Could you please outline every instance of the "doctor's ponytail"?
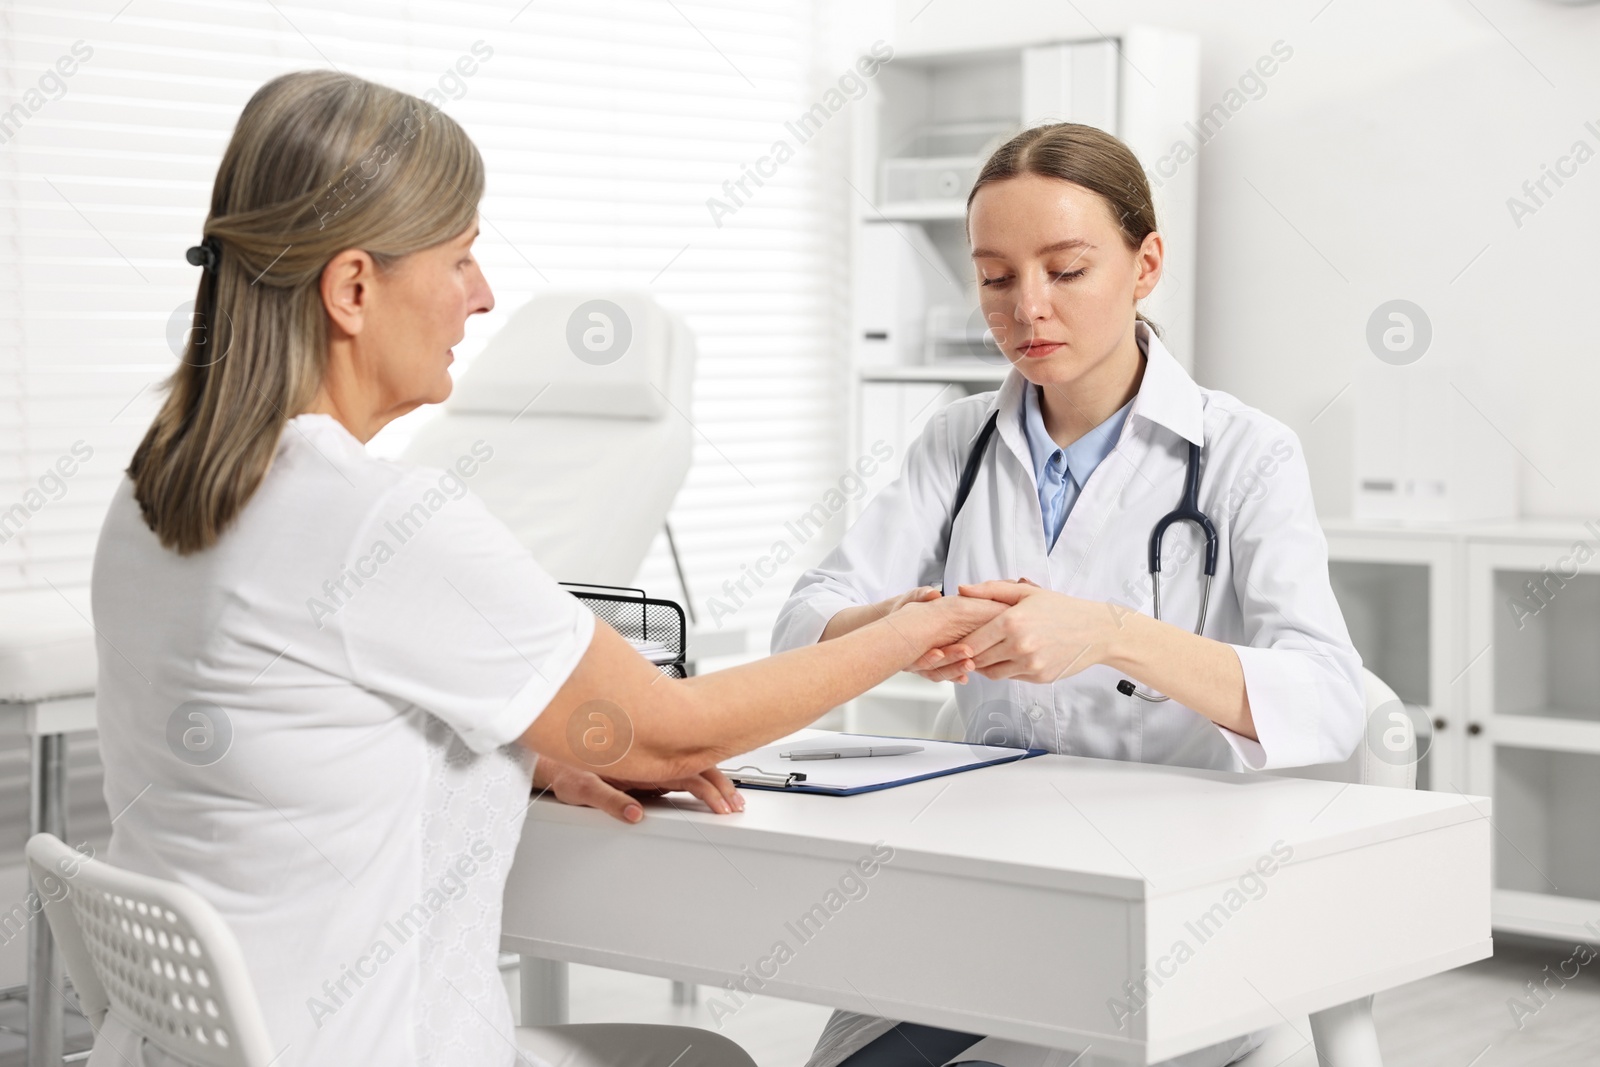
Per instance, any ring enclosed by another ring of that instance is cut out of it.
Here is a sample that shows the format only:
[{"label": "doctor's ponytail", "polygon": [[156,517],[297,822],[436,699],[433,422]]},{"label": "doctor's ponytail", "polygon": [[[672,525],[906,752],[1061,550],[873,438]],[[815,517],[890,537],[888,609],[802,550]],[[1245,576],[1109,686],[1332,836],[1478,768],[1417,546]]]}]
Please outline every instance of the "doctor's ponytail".
[{"label": "doctor's ponytail", "polygon": [[334,71],[306,71],[283,75],[264,84],[245,106],[220,163],[200,244],[190,250],[190,262],[203,268],[182,360],[167,382],[164,402],[127,468],[145,521],[165,547],[186,555],[212,546],[250,499],[268,470],[287,422],[308,407],[322,384],[329,322],[321,297],[321,275],[329,260],[346,249],[363,249],[383,271],[401,257],[458,237],[474,223],[485,174],[478,151],[458,124],[421,99]]},{"label": "doctor's ponytail", "polygon": [[[1056,123],[1025,129],[995,150],[982,167],[966,200],[969,213],[976,193],[985,185],[1026,174],[1068,181],[1100,195],[1110,210],[1130,250],[1138,250],[1148,234],[1158,229],[1152,195],[1145,173],[1133,152],[1117,138],[1095,127],[1074,123]],[[1160,327],[1138,311],[1135,316],[1160,337]]]}]

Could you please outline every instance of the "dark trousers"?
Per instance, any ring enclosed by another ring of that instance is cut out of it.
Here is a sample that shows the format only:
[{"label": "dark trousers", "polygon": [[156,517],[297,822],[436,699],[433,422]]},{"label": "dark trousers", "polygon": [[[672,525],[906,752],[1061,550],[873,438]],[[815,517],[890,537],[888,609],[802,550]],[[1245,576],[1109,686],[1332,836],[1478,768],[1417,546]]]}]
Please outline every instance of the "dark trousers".
[{"label": "dark trousers", "polygon": [[843,1062],[839,1067],[941,1067],[945,1062],[981,1040],[982,1036],[901,1021],[891,1030],[854,1053]]}]

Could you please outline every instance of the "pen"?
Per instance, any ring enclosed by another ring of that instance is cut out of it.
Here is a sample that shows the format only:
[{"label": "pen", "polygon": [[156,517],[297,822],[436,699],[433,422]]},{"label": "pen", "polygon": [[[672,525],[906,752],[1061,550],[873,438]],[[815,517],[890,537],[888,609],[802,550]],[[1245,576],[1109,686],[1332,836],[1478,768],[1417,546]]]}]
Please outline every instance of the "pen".
[{"label": "pen", "polygon": [[832,749],[794,750],[779,753],[780,758],[795,760],[811,760],[889,756],[909,754],[922,751],[924,747],[915,745],[880,745],[867,747],[848,747]]}]

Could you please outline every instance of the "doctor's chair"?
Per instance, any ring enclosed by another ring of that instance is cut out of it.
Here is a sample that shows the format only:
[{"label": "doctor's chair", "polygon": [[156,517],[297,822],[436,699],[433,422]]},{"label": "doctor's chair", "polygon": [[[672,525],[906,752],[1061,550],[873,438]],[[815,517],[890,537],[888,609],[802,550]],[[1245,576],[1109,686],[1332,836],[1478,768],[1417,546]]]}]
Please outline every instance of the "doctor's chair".
[{"label": "doctor's chair", "polygon": [[[1376,1033],[1372,1018],[1373,997],[1369,996],[1274,1026],[1267,1031],[1263,1044],[1230,1067],[1338,1067],[1346,1063],[1381,1063]],[[1407,731],[1410,747],[1393,753],[1390,760],[1379,759],[1364,742],[1357,745],[1355,752],[1345,762],[1270,772],[1283,776],[1352,784],[1412,789],[1416,786],[1418,752],[1425,752],[1431,739],[1431,724],[1425,715],[1415,719],[1430,733],[1419,736]],[[953,697],[940,708],[928,736],[933,739],[965,741],[965,724]],[[1400,707],[1400,700],[1393,690],[1372,672],[1363,667],[1366,719],[1385,706]],[[1358,1024],[1342,1031],[1343,1043],[1335,1045],[1329,1023],[1336,1018],[1351,1019]]]}]

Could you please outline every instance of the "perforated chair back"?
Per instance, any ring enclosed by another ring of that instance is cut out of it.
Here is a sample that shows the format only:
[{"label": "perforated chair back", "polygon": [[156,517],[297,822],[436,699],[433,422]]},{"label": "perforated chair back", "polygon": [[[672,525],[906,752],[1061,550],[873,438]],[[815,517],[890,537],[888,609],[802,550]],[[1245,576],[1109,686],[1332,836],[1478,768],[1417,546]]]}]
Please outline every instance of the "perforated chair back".
[{"label": "perforated chair back", "polygon": [[259,1005],[236,939],[214,908],[197,894],[177,883],[129,872],[80,854],[52,835],[40,833],[28,840],[26,854],[29,870],[84,1012],[97,1032],[110,1014],[171,1055],[200,1067],[267,1067],[273,1057]]}]

